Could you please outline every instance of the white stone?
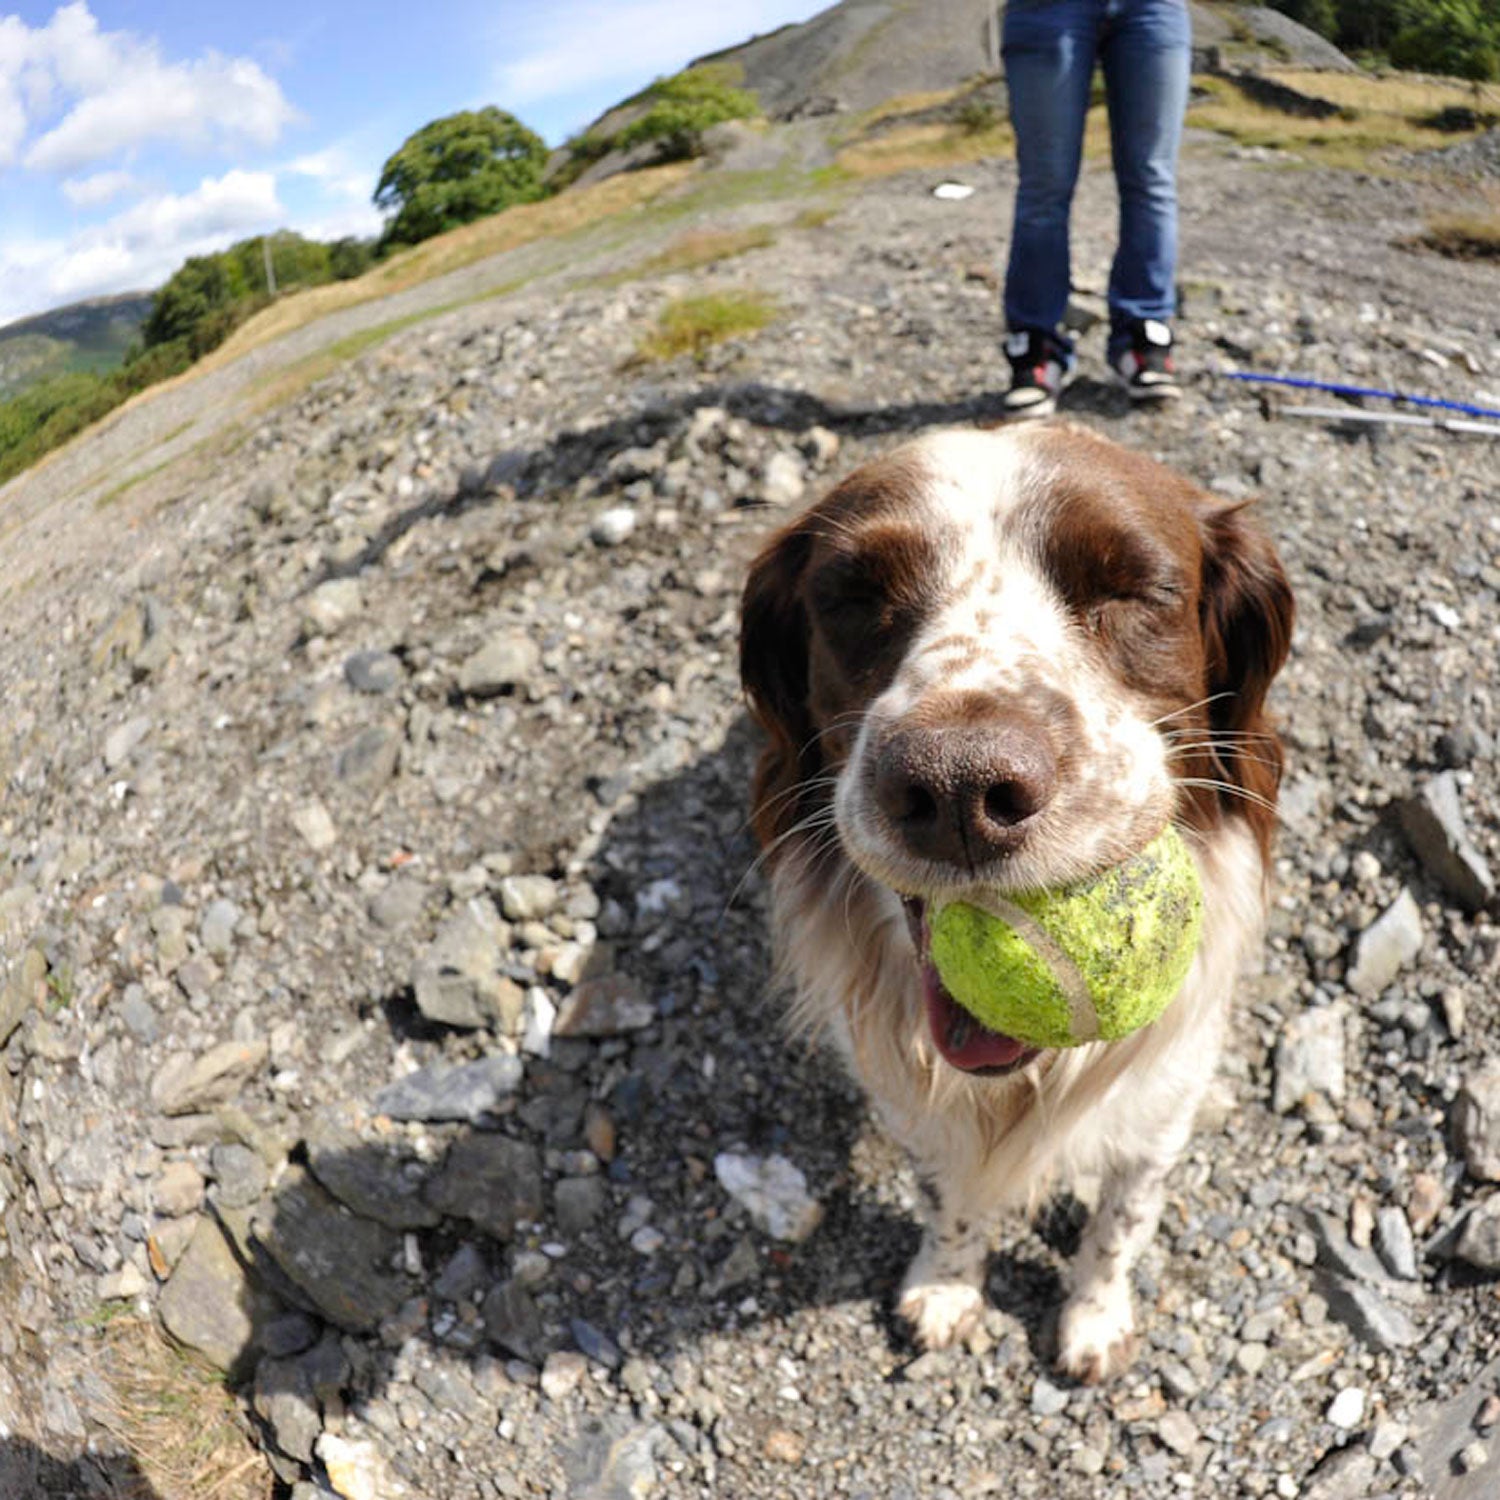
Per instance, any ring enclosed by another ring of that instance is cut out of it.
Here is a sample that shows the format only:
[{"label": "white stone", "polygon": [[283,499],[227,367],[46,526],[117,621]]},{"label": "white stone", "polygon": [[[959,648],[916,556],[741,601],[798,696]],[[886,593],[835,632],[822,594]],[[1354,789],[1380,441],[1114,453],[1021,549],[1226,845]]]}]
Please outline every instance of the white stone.
[{"label": "white stone", "polygon": [[796,1166],[780,1155],[762,1157],[726,1152],[715,1157],[715,1173],[722,1187],[749,1212],[751,1219],[763,1230],[774,1238],[794,1242],[804,1240],[816,1229],[823,1215],[822,1206],[808,1194],[805,1176]]},{"label": "white stone", "polygon": [[1310,1094],[1320,1094],[1333,1104],[1341,1101],[1346,1091],[1344,1052],[1344,1008],[1338,1004],[1307,1010],[1289,1019],[1276,1048],[1273,1106],[1279,1114],[1294,1108]]},{"label": "white stone", "polygon": [[1364,996],[1376,996],[1391,983],[1399,972],[1416,958],[1421,949],[1424,933],[1420,911],[1409,889],[1403,888],[1397,899],[1360,936],[1355,945],[1354,958],[1345,977],[1349,988]]},{"label": "white stone", "polygon": [[1356,1387],[1348,1387],[1338,1393],[1328,1408],[1327,1419],[1333,1425],[1345,1431],[1353,1430],[1363,1419],[1367,1400],[1365,1391]]},{"label": "white stone", "polygon": [[296,810],[292,815],[292,822],[298,833],[315,852],[324,852],[337,842],[338,833],[330,815],[321,801],[315,800]]},{"label": "white stone", "polygon": [[766,463],[762,474],[761,497],[768,505],[787,507],[800,503],[806,491],[806,480],[802,462],[790,453],[778,451]]},{"label": "white stone", "polygon": [[544,1058],[550,1056],[550,1043],[557,1013],[556,1006],[545,990],[535,986],[528,989],[523,1014],[523,1028],[519,1044],[522,1051],[529,1055]]},{"label": "white stone", "polygon": [[363,607],[363,594],[359,581],[353,578],[340,578],[325,582],[312,591],[305,601],[302,614],[302,629],[307,636],[332,634],[358,615]]},{"label": "white stone", "polygon": [[590,536],[598,546],[611,547],[619,545],[629,538],[636,528],[638,518],[636,510],[627,506],[618,506],[606,510],[596,516],[590,529]]}]

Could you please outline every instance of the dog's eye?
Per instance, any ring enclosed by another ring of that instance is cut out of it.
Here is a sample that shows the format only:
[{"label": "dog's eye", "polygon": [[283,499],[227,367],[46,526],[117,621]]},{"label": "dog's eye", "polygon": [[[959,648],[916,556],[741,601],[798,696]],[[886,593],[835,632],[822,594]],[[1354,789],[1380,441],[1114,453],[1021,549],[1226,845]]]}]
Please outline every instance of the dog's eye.
[{"label": "dog's eye", "polygon": [[1185,592],[1180,583],[1170,579],[1156,579],[1132,584],[1091,601],[1083,611],[1085,622],[1093,634],[1102,636],[1129,624],[1134,619],[1170,615],[1180,607]]}]

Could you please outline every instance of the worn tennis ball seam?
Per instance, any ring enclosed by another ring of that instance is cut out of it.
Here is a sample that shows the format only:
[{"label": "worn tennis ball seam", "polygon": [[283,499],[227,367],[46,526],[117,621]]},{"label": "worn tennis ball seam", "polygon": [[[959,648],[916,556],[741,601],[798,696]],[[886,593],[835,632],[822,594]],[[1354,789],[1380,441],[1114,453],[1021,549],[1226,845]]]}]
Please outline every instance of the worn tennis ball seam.
[{"label": "worn tennis ball seam", "polygon": [[1004,922],[1017,932],[1046,963],[1068,1003],[1070,1036],[1076,1044],[1097,1040],[1100,1034],[1100,1021],[1090,986],[1077,963],[1039,919],[1029,912],[994,892],[977,891],[966,894],[964,903],[982,910]]},{"label": "worn tennis ball seam", "polygon": [[[950,994],[989,1029],[1046,1047],[1119,1039],[1157,1019],[1187,979],[1201,937],[1203,910],[1200,872],[1178,833],[1170,825],[1143,852],[1092,881],[1051,891],[971,891],[931,914],[931,959]],[[998,981],[1021,1006],[995,1006],[988,984]]]}]

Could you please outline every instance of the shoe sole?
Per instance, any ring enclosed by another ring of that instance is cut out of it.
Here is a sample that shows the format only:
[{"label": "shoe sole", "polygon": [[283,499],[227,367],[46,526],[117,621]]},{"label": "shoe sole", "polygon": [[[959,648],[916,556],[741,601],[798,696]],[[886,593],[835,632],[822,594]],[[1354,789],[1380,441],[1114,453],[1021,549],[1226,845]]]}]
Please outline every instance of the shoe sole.
[{"label": "shoe sole", "polygon": [[1041,400],[1024,405],[1003,407],[1002,416],[1007,420],[1019,420],[1040,418],[1055,414],[1057,402],[1055,397],[1046,397]]}]

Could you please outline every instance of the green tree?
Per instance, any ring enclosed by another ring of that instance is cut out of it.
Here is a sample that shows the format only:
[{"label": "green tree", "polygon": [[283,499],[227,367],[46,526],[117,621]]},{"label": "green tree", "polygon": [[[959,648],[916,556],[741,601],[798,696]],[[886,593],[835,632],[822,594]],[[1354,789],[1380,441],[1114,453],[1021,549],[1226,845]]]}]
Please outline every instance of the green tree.
[{"label": "green tree", "polygon": [[224,255],[190,257],[155,295],[151,312],[142,328],[143,343],[148,347],[178,339],[190,340],[199,326],[247,293],[242,272]]},{"label": "green tree", "polygon": [[1480,80],[1490,79],[1500,75],[1500,21],[1488,14],[1482,0],[1423,0],[1403,6],[1404,23],[1390,42],[1390,59],[1397,67]]},{"label": "green tree", "polygon": [[689,158],[701,154],[703,133],[712,126],[729,120],[752,117],[759,112],[755,94],[735,86],[737,71],[725,65],[705,64],[653,83],[641,99],[650,105],[645,113],[618,133],[612,144],[625,149],[644,142],[659,141],[661,156],[672,160]]},{"label": "green tree", "polygon": [[373,264],[375,257],[375,246],[373,241],[347,235],[329,245],[329,270],[335,280],[348,280],[360,276]]},{"label": "green tree", "polygon": [[543,196],[542,171],[549,153],[543,140],[509,113],[491,106],[477,111],[466,111],[431,122],[410,136],[384,165],[372,200],[380,210],[393,215],[381,238],[381,247],[413,243],[516,204]]},{"label": "green tree", "polygon": [[1285,14],[1295,21],[1324,37],[1331,39],[1336,36],[1338,29],[1338,18],[1335,0],[1270,0],[1271,7]]}]

